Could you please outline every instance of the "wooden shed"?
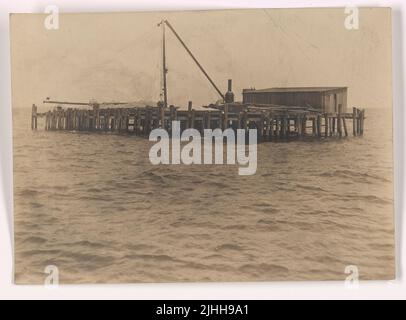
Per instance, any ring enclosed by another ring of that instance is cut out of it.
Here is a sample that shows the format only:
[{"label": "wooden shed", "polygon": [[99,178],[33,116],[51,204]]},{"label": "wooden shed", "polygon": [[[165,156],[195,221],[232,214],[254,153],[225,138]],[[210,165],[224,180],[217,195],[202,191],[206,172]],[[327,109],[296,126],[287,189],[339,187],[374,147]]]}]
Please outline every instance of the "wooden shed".
[{"label": "wooden shed", "polygon": [[255,89],[243,89],[243,104],[249,104],[274,105],[309,107],[323,111],[328,113],[347,112],[347,87],[298,87],[294,88],[273,88],[257,90]]}]

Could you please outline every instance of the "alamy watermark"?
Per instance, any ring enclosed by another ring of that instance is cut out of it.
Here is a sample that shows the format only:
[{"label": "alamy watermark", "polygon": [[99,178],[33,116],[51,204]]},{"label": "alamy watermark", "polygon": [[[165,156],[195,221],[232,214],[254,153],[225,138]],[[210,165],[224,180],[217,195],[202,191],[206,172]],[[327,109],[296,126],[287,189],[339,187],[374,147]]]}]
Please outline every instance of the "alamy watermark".
[{"label": "alamy watermark", "polygon": [[46,275],[45,281],[44,283],[46,287],[50,288],[54,288],[59,286],[59,268],[53,265],[50,265],[45,268],[44,272]]},{"label": "alamy watermark", "polygon": [[359,30],[359,23],[360,25],[359,18],[359,8],[355,7],[346,7],[344,11],[344,12],[346,15],[346,17],[344,21],[344,27],[348,30]]},{"label": "alamy watermark", "polygon": [[58,30],[59,28],[59,10],[58,6],[54,5],[49,5],[45,8],[44,13],[48,14],[45,18],[44,23],[44,27],[48,30]]},{"label": "alamy watermark", "polygon": [[[246,142],[246,130],[237,128],[236,132],[230,128],[223,131],[220,129],[204,129],[203,137],[197,129],[186,129],[181,134],[180,121],[172,121],[172,133],[171,140],[169,134],[166,130],[161,128],[152,130],[148,140],[156,142],[151,148],[149,154],[150,161],[153,165],[164,164],[171,164],[175,165],[182,164],[189,165],[193,164],[200,165],[200,164],[209,165],[213,164],[220,165],[240,165],[238,171],[239,175],[255,175],[257,168],[257,129],[250,129],[248,132],[248,145]],[[224,159],[224,146],[226,146],[226,159]],[[183,145],[182,142],[189,142]],[[213,148],[213,139],[214,141],[214,151]]]},{"label": "alamy watermark", "polygon": [[349,265],[348,267],[347,265],[344,271],[348,276],[346,277],[345,284],[346,288],[351,289],[358,289],[359,287],[359,276],[360,276],[358,267],[354,265]]}]

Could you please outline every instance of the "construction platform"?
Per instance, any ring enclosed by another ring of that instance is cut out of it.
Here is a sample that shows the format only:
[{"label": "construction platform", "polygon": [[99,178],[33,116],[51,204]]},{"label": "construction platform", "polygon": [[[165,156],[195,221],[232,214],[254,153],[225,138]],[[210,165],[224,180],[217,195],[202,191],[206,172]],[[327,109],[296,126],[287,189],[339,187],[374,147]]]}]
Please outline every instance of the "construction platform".
[{"label": "construction platform", "polygon": [[250,130],[257,129],[258,141],[287,141],[293,139],[301,139],[307,137],[321,138],[336,137],[347,137],[352,128],[352,136],[362,136],[364,131],[365,110],[353,108],[351,113],[325,113],[309,108],[262,105],[241,105],[237,108],[230,104],[193,109],[191,101],[187,109],[182,109],[172,106],[168,107],[158,106],[132,107],[127,106],[102,107],[96,104],[89,108],[65,108],[61,105],[57,105],[51,110],[40,114],[36,105],[32,105],[32,117],[31,126],[34,131],[38,128],[38,119],[41,118],[45,130],[52,131],[60,130],[82,132],[110,132],[130,134],[148,137],[152,130],[158,128],[166,129],[171,134],[172,121],[180,121],[181,131],[191,128],[195,129],[202,133],[204,129],[218,129],[225,130],[229,128]]}]

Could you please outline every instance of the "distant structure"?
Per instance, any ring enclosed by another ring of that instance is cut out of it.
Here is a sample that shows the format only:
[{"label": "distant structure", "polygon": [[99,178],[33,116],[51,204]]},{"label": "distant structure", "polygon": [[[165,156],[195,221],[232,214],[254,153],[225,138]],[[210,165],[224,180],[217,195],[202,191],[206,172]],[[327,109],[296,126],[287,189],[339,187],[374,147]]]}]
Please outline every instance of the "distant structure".
[{"label": "distant structure", "polygon": [[273,105],[296,106],[304,108],[311,108],[326,113],[343,113],[347,112],[347,87],[299,87],[295,88],[273,88],[257,90],[255,89],[243,89],[243,104],[249,104]]}]

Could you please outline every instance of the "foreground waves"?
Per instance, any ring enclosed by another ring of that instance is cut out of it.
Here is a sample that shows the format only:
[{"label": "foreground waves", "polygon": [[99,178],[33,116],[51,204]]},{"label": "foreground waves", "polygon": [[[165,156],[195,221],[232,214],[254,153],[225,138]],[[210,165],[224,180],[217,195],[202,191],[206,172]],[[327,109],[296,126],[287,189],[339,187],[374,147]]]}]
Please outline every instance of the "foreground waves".
[{"label": "foreground waves", "polygon": [[364,137],[325,141],[278,143],[263,143],[258,146],[258,170],[254,176],[238,176],[238,166],[190,165],[151,166],[148,157],[150,142],[142,138],[109,134],[85,134],[61,132],[29,131],[29,109],[14,112],[15,266],[17,283],[44,283],[44,268],[49,265],[58,266],[61,283],[102,283],[139,282],[301,280],[344,280],[347,276],[344,272],[346,265],[357,265],[362,279],[388,279],[394,277],[394,244],[392,162],[391,113],[381,119],[377,110],[368,110]]}]

